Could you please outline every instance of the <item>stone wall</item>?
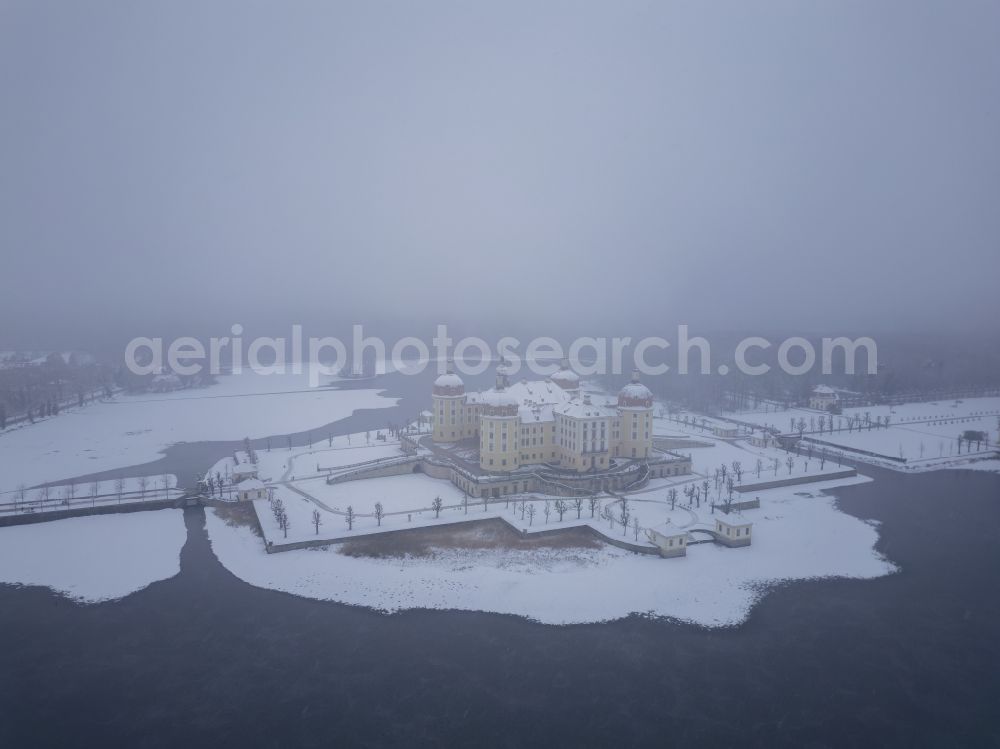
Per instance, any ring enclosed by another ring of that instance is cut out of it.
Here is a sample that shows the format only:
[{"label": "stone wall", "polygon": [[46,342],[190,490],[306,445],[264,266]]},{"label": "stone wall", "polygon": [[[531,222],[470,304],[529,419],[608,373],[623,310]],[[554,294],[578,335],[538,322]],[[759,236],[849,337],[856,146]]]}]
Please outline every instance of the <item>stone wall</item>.
[{"label": "stone wall", "polygon": [[387,464],[380,464],[354,469],[342,474],[330,476],[327,480],[327,484],[336,484],[350,481],[407,474],[414,472],[414,466],[420,463],[419,459],[414,458],[410,460],[403,460]]},{"label": "stone wall", "polygon": [[750,484],[737,485],[733,488],[738,492],[744,493],[788,486],[826,481],[852,477],[857,476],[857,471],[853,468],[835,472],[811,474],[800,476],[795,476]]}]

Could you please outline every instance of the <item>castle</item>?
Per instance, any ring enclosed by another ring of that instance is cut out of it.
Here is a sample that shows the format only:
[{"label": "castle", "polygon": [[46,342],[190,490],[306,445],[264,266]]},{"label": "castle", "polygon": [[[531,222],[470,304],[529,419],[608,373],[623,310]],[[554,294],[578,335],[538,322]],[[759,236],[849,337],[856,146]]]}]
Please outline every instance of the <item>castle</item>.
[{"label": "castle", "polygon": [[594,399],[589,394],[581,394],[579,376],[564,362],[561,369],[546,380],[511,383],[509,366],[503,361],[497,368],[495,387],[482,392],[466,392],[462,379],[451,370],[437,378],[433,387],[433,442],[451,443],[467,440],[478,440],[480,470],[489,473],[508,473],[525,466],[544,464],[582,473],[608,471],[616,462],[655,460],[652,435],[653,395],[634,372],[631,382],[621,389],[616,400]]}]

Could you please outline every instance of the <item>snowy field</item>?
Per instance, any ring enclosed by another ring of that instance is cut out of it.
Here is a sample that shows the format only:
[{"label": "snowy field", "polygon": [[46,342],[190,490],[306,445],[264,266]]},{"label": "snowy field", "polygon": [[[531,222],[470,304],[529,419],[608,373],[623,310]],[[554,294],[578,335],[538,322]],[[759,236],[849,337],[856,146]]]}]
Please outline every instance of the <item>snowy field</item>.
[{"label": "snowy field", "polygon": [[64,519],[51,522],[0,528],[0,583],[45,586],[73,600],[90,603],[121,598],[146,587],[154,582],[172,577],[180,571],[179,556],[187,537],[182,510],[162,510]]},{"label": "snowy field", "polygon": [[208,440],[236,440],[305,431],[350,416],[355,410],[391,407],[398,402],[372,389],[342,391],[331,388],[309,388],[307,375],[258,375],[248,372],[218,377],[218,384],[202,389],[159,394],[125,395],[61,412],[59,416],[34,424],[9,429],[0,434],[0,492],[10,492],[22,483],[28,486],[63,480],[77,476],[155,461],[164,449],[174,443]]},{"label": "snowy field", "polygon": [[[873,578],[894,572],[894,566],[874,551],[877,527],[837,511],[833,499],[818,492],[833,483],[761,492],[762,508],[744,514],[755,522],[753,547],[732,550],[709,544],[691,546],[685,558],[670,559],[641,555],[611,547],[530,550],[493,549],[479,550],[440,549],[433,556],[383,559],[351,557],[338,553],[336,544],[324,550],[306,550],[267,555],[260,538],[244,527],[229,526],[209,510],[208,529],[214,551],[225,567],[250,584],[319,599],[333,600],[389,612],[415,608],[475,610],[514,614],[552,625],[613,620],[636,612],[671,617],[711,627],[741,623],[768,585],[779,581],[822,577]],[[636,512],[644,516],[648,525],[704,523],[712,518],[703,510],[669,510],[667,504],[635,501]],[[521,527],[517,508],[503,508],[502,500],[496,510]],[[442,512],[442,522],[461,519],[462,510]],[[539,513],[532,528],[555,527],[555,520],[546,525]],[[470,508],[468,517],[489,515]],[[565,523],[576,524],[574,511]]]},{"label": "snowy field", "polygon": [[[733,419],[776,428],[786,433],[792,431],[792,421],[803,419],[807,426],[803,435],[844,448],[868,451],[894,460],[870,459],[872,463],[908,470],[928,470],[944,467],[970,467],[968,445],[964,444],[959,455],[958,437],[967,430],[985,432],[989,439],[977,448],[974,444],[972,458],[990,457],[996,453],[1000,432],[1000,398],[970,398],[965,400],[918,403],[890,406],[876,406],[845,409],[843,414],[833,416],[834,431],[817,431],[814,425],[821,412],[802,409],[742,411],[731,415]],[[691,423],[686,425],[674,417],[669,419],[657,418],[654,422],[654,433],[658,436],[685,436],[708,439],[709,433],[701,427],[702,417],[692,413],[677,414],[682,420],[687,415]],[[863,420],[867,416],[874,424],[888,417],[890,426],[886,428],[848,427],[848,418],[856,416]],[[850,457],[868,459],[846,451]],[[714,421],[706,416],[709,429]],[[899,465],[899,458],[906,460],[905,466]]]},{"label": "snowy field", "polygon": [[[893,465],[894,461],[887,461],[888,466],[910,470],[930,470],[943,467],[969,467],[968,458],[993,457],[997,452],[998,424],[1000,417],[1000,398],[976,398],[959,401],[951,401],[846,409],[844,414],[834,418],[838,428],[842,420],[854,414],[864,419],[867,414],[873,422],[889,418],[890,428],[838,429],[832,433],[826,432],[821,434],[806,432],[808,436],[848,448],[864,450],[891,458],[900,458],[906,461],[905,466]],[[985,432],[989,440],[977,446],[973,443],[971,455],[965,442],[959,454],[958,437],[968,430]]]},{"label": "snowy field", "polygon": [[[343,511],[350,505],[357,514],[372,515],[376,503],[381,503],[386,513],[420,512],[431,508],[436,497],[440,497],[445,505],[460,505],[463,500],[463,492],[448,480],[430,478],[422,473],[350,481],[328,486],[322,477],[294,483],[295,488],[313,497],[334,510]],[[276,493],[286,501],[291,498],[309,502],[284,486],[279,486]],[[470,498],[471,504],[478,501],[474,498]]]},{"label": "snowy field", "polygon": [[[290,450],[278,440],[274,440],[271,451],[265,449],[257,450],[258,471],[259,479],[266,482],[287,480],[328,473],[327,469],[341,470],[356,464],[378,459],[398,457],[402,455],[399,441],[388,437],[384,429],[380,432],[374,430],[368,433],[362,432],[317,439],[311,446],[295,446]],[[226,457],[211,467],[206,475],[213,476],[218,474],[228,479],[235,463],[233,457]],[[387,439],[379,440],[376,435],[382,433]]]}]

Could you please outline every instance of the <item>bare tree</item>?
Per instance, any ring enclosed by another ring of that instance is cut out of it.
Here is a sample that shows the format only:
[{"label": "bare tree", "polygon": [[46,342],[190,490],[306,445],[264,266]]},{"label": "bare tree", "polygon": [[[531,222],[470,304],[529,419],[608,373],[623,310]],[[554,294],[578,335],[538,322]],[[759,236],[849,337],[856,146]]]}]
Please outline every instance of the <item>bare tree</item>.
[{"label": "bare tree", "polygon": [[529,520],[529,525],[533,525],[533,519],[536,513],[536,509],[534,504],[530,504],[527,509],[527,513]]},{"label": "bare tree", "polygon": [[546,525],[549,521],[550,514],[552,509],[548,500],[547,499],[544,503],[543,511],[545,516],[545,521]]},{"label": "bare tree", "polygon": [[788,469],[790,476],[794,466],[794,460],[793,456],[789,455],[786,459],[786,465]]},{"label": "bare tree", "polygon": [[287,512],[282,508],[278,521],[279,528],[283,531],[284,537],[287,538],[287,534],[291,524],[290,519]]},{"label": "bare tree", "polygon": [[763,462],[759,457],[756,461],[755,470],[756,468],[756,475],[759,480],[761,472],[763,466]]},{"label": "bare tree", "polygon": [[15,494],[15,504],[14,509],[17,510],[19,504],[23,507],[25,504],[25,502],[27,487],[22,483],[17,486]]},{"label": "bare tree", "polygon": [[619,521],[623,528],[623,536],[627,531],[628,524],[631,515],[629,506],[629,502],[627,498],[623,496],[620,500]]},{"label": "bare tree", "polygon": [[312,523],[314,526],[315,531],[315,535],[318,535],[319,527],[322,523],[322,519],[320,511],[317,509],[312,510]]},{"label": "bare tree", "polygon": [[122,477],[117,477],[114,481],[114,488],[117,498],[118,503],[121,503],[124,490],[125,483],[125,479]]},{"label": "bare tree", "polygon": [[559,517],[559,522],[562,522],[564,515],[568,509],[568,505],[565,501],[561,499],[557,499],[554,504],[554,508]]},{"label": "bare tree", "polygon": [[576,496],[573,501],[574,508],[576,509],[578,519],[580,519],[583,507],[584,502],[584,498],[581,496]]},{"label": "bare tree", "polygon": [[639,519],[637,515],[633,515],[631,523],[632,523],[633,532],[634,530],[635,541],[638,541],[638,537],[640,529]]},{"label": "bare tree", "polygon": [[520,519],[523,521],[525,517],[526,509],[527,505],[526,500],[522,499],[520,503]]},{"label": "bare tree", "polygon": [[594,518],[595,512],[600,506],[600,500],[596,494],[592,494],[588,499],[589,506],[591,518]]},{"label": "bare tree", "polygon": [[64,497],[63,504],[68,506],[72,503],[75,498],[76,488],[75,483],[71,482],[65,486],[64,491]]},{"label": "bare tree", "polygon": [[382,519],[384,515],[384,507],[380,501],[375,503],[374,510],[374,515],[377,521],[377,525],[380,527]]},{"label": "bare tree", "polygon": [[742,483],[742,477],[743,469],[741,461],[735,459],[732,463],[732,469],[733,473],[736,477],[737,483]]},{"label": "bare tree", "polygon": [[160,478],[163,489],[164,495],[164,499],[169,498],[170,482],[170,474],[163,473]]},{"label": "bare tree", "polygon": [[140,496],[143,500],[147,489],[149,481],[147,476],[141,476],[136,480],[140,490]]},{"label": "bare tree", "polygon": [[284,506],[282,501],[280,498],[272,497],[269,501],[275,521],[280,525],[280,519],[281,515],[284,511]]},{"label": "bare tree", "polygon": [[668,492],[668,498],[670,502],[672,512],[675,508],[677,496],[677,492],[676,488],[671,488]]},{"label": "bare tree", "polygon": [[355,519],[355,514],[352,506],[349,505],[346,510],[345,515],[345,519],[348,525],[349,530],[353,530],[353,523]]},{"label": "bare tree", "polygon": [[432,508],[435,512],[435,518],[439,518],[441,510],[443,506],[443,502],[440,496],[436,496],[432,503]]}]

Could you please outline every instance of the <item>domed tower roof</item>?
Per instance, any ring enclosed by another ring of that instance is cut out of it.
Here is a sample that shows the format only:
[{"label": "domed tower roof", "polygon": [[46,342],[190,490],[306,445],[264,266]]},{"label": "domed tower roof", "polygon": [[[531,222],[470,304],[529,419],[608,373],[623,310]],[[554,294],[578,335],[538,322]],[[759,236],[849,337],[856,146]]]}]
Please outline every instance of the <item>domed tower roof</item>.
[{"label": "domed tower roof", "polygon": [[434,381],[433,392],[434,396],[460,396],[465,394],[464,382],[458,375],[453,372],[450,365],[447,372],[441,375]]},{"label": "domed tower roof", "polygon": [[621,408],[651,408],[653,399],[652,392],[644,385],[640,383],[638,370],[633,372],[631,382],[623,387],[618,394],[618,406]]},{"label": "domed tower roof", "polygon": [[575,390],[579,389],[580,378],[569,366],[567,361],[563,360],[560,370],[550,376],[550,380],[564,390]]},{"label": "domed tower roof", "polygon": [[481,395],[480,401],[483,405],[483,416],[489,416],[502,417],[517,416],[519,405],[517,398],[513,394],[502,389],[484,391]]}]

